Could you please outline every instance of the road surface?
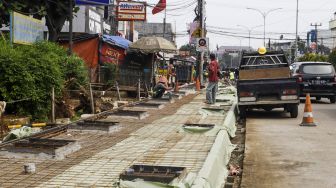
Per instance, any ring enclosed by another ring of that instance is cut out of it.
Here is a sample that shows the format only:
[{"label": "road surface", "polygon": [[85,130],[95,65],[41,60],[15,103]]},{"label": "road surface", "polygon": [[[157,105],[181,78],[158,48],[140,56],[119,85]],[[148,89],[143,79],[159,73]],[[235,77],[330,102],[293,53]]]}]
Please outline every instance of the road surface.
[{"label": "road surface", "polygon": [[328,188],[336,187],[336,124],[336,104],[329,104],[329,100],[323,100],[320,102],[312,100],[313,106],[313,113],[315,121],[318,125],[317,127],[300,127],[303,113],[304,103],[301,103],[299,107],[299,116],[295,119],[289,118],[289,115],[280,111],[270,112],[260,111],[248,113],[246,125],[246,146],[244,164],[243,177],[241,187],[246,188],[282,188],[286,187],[305,188],[314,188],[319,187]]}]

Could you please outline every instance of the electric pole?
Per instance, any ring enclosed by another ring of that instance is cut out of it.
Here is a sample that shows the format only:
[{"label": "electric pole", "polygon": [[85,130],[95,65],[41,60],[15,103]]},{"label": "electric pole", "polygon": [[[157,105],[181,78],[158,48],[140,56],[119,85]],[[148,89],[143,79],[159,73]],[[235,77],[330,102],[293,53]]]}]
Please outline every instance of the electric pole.
[{"label": "electric pole", "polygon": [[295,47],[294,62],[295,62],[297,58],[298,44],[298,24],[299,8],[299,0],[297,0],[296,13],[296,31],[295,38],[296,36],[295,41]]},{"label": "electric pole", "polygon": [[163,38],[165,38],[166,28],[166,14],[167,16],[166,11],[168,9],[165,9],[163,23]]},{"label": "electric pole", "polygon": [[68,54],[71,55],[72,55],[73,45],[73,0],[69,0],[69,16],[70,14],[69,19],[69,45]]},{"label": "electric pole", "polygon": [[[204,0],[198,0],[199,16],[200,24],[201,36],[199,37],[204,38],[205,36],[205,32],[204,15]],[[201,51],[199,55],[199,70],[200,84],[203,85],[203,72],[204,56],[204,51]]]},{"label": "electric pole", "polygon": [[319,27],[323,25],[321,23],[317,24],[318,23],[312,24],[311,22],[311,26],[314,26],[315,30],[315,33],[316,37],[315,35],[316,49],[316,54],[318,54],[318,32],[317,27]]}]

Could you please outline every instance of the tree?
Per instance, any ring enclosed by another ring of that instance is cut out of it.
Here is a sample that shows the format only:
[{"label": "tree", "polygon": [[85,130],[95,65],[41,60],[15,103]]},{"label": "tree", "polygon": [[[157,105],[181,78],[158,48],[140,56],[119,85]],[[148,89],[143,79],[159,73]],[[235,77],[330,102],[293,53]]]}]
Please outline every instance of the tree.
[{"label": "tree", "polygon": [[188,44],[184,44],[186,45],[181,46],[179,50],[184,51],[190,51],[190,55],[192,56],[196,56],[197,55],[196,48],[195,46]]},{"label": "tree", "polygon": [[9,105],[5,108],[7,113],[19,115],[26,115],[30,116],[34,119],[45,120],[50,112],[51,96],[51,89],[55,87],[56,101],[58,103],[63,100],[63,92],[67,89],[78,89],[82,86],[87,83],[88,78],[87,74],[87,70],[84,65],[84,61],[75,55],[68,56],[65,49],[55,43],[44,41],[36,43],[32,45],[16,45],[12,46],[7,42],[0,40],[0,101],[17,101],[23,99],[28,99],[23,101]]},{"label": "tree", "polygon": [[[45,17],[46,21],[46,25],[49,31],[49,41],[56,41],[63,26],[66,20],[69,20],[70,16],[70,12],[69,10],[70,4],[70,0],[28,0],[30,1],[24,0],[2,0],[0,3],[0,26],[5,25],[9,25],[10,17],[10,12],[15,11],[27,15],[33,15],[34,18],[40,19]],[[72,11],[74,12],[78,11],[79,7],[75,7]],[[74,4],[74,1],[71,2]]]},{"label": "tree", "polygon": [[306,53],[306,54],[298,59],[299,62],[309,61],[318,62],[327,62],[328,60],[328,56],[318,54],[312,53]]},{"label": "tree", "polygon": [[334,67],[336,67],[336,48],[334,48],[330,54],[329,57],[329,62],[333,64]]}]

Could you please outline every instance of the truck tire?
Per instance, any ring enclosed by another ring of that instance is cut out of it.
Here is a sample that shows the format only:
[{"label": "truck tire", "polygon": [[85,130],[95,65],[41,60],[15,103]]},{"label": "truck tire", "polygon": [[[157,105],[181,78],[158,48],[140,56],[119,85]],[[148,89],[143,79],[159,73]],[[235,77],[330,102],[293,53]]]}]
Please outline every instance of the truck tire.
[{"label": "truck tire", "polygon": [[268,112],[272,111],[274,109],[271,107],[264,107],[263,109]]},{"label": "truck tire", "polygon": [[334,104],[336,101],[336,97],[334,96],[333,96],[328,99],[330,99],[330,103]]},{"label": "truck tire", "polygon": [[246,117],[246,108],[244,107],[239,107],[239,115],[241,119],[245,119]]},{"label": "truck tire", "polygon": [[290,112],[289,110],[290,114],[290,117],[293,118],[297,118],[298,114],[298,105],[294,105],[290,107]]}]

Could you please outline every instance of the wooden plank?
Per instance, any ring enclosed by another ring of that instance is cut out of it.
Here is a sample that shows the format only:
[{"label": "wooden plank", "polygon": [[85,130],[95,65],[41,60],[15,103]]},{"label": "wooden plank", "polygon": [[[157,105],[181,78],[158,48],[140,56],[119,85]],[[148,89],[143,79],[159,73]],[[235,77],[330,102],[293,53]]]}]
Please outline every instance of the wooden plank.
[{"label": "wooden plank", "polygon": [[247,80],[264,79],[268,79],[285,78],[289,78],[290,76],[290,71],[289,67],[282,67],[278,68],[274,68],[260,69],[240,70],[239,75],[239,79],[242,80]]}]

